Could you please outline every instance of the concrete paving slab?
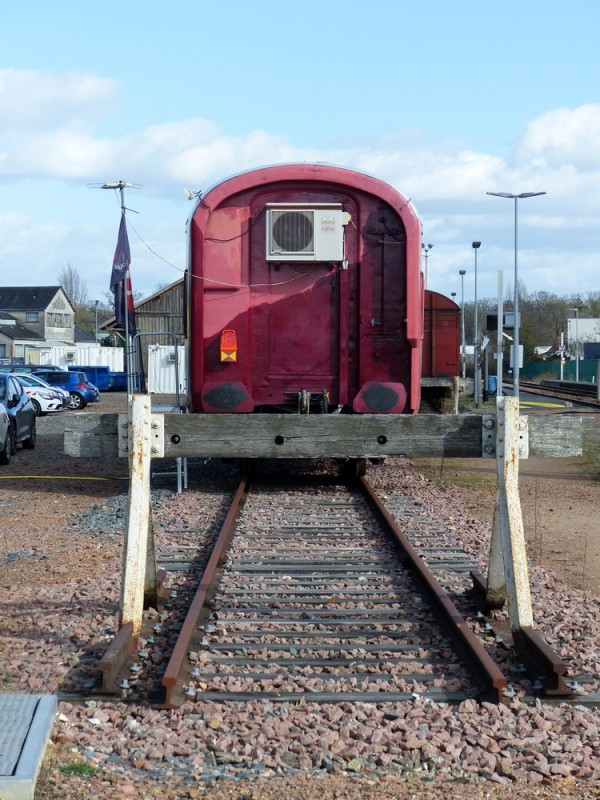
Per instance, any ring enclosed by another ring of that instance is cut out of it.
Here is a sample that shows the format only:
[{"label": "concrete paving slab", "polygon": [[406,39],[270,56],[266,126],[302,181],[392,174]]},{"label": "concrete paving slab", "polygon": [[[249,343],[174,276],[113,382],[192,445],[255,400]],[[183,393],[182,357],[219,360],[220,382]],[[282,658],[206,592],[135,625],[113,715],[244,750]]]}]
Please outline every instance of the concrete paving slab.
[{"label": "concrete paving slab", "polygon": [[5,800],[33,800],[36,782],[48,741],[53,727],[57,704],[57,698],[53,695],[21,695],[7,694],[0,696],[0,799]]}]

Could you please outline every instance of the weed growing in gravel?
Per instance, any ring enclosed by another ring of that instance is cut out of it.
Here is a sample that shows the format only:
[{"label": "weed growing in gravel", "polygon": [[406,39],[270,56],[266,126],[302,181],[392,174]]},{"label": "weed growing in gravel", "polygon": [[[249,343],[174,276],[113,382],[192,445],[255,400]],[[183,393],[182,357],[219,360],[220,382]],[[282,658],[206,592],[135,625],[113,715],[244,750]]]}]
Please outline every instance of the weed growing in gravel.
[{"label": "weed growing in gravel", "polygon": [[66,774],[72,774],[89,777],[95,776],[100,772],[97,768],[85,762],[81,761],[82,762],[76,762],[58,767],[60,772]]}]

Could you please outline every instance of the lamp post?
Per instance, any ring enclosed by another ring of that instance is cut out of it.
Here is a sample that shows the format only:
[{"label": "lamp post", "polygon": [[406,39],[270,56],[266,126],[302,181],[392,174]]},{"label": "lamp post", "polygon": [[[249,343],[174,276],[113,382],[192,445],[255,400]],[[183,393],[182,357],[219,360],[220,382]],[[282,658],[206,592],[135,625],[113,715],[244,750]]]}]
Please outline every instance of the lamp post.
[{"label": "lamp post", "polygon": [[547,192],[525,192],[517,194],[498,192],[487,192],[486,194],[503,198],[514,199],[514,300],[513,304],[514,310],[514,316],[513,367],[514,374],[513,379],[513,396],[519,398],[520,343],[519,338],[520,323],[519,312],[518,271],[518,200],[538,196],[545,195]]},{"label": "lamp post", "polygon": [[[579,380],[579,350],[578,327],[578,316],[579,308],[575,307],[570,309],[570,310],[575,312],[576,317],[575,322],[575,329],[576,351],[576,358],[575,379],[577,383]],[[569,348],[571,343],[569,342]]]},{"label": "lamp post", "polygon": [[479,407],[480,394],[479,387],[479,361],[478,344],[479,340],[478,329],[478,303],[477,280],[477,253],[481,245],[481,241],[473,241],[472,246],[474,253],[474,342],[474,397],[476,407]]},{"label": "lamp post", "polygon": [[99,302],[97,299],[95,302],[95,342],[97,346],[98,340],[98,308]]},{"label": "lamp post", "polygon": [[425,275],[425,285],[427,285],[427,268],[429,253],[431,249],[432,249],[434,245],[430,243],[426,244],[422,243],[421,246],[423,250],[425,265],[424,273]]},{"label": "lamp post", "polygon": [[464,382],[466,378],[466,364],[465,341],[465,331],[464,308],[464,275],[466,274],[466,270],[459,270],[459,274],[461,277],[461,359],[462,377]]}]

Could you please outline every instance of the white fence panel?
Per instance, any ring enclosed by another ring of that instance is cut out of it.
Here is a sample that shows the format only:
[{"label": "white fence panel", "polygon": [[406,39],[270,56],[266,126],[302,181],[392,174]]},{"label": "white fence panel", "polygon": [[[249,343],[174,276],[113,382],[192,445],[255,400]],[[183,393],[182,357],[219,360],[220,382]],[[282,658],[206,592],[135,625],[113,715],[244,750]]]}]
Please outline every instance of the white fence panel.
[{"label": "white fence panel", "polygon": [[[171,345],[153,345],[148,346],[148,393],[153,394],[176,394],[175,348]],[[186,347],[177,347],[179,390],[180,396],[185,396],[187,391],[186,358]]]}]

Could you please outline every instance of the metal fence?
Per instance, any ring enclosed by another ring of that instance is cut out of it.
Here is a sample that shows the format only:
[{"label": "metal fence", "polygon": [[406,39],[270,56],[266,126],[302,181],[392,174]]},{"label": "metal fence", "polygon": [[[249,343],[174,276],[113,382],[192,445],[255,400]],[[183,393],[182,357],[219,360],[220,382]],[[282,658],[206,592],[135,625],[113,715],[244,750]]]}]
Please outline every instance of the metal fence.
[{"label": "metal fence", "polygon": [[[561,365],[559,361],[536,361],[525,364],[520,372],[520,377],[525,380],[530,380],[545,379],[556,380],[575,381],[576,377],[576,361],[567,361],[562,367],[562,376],[561,373]],[[592,360],[583,360],[579,361],[579,382],[595,383],[598,372],[599,360],[596,359]]]}]

